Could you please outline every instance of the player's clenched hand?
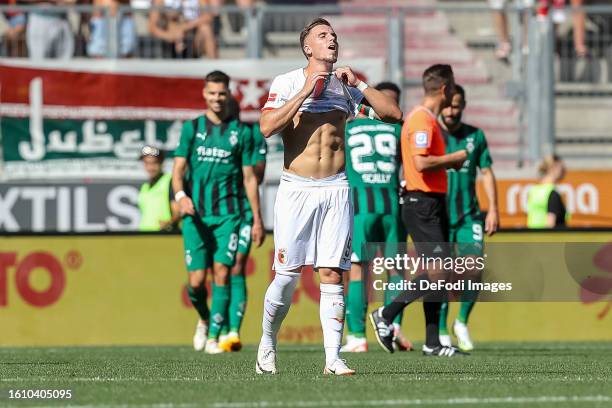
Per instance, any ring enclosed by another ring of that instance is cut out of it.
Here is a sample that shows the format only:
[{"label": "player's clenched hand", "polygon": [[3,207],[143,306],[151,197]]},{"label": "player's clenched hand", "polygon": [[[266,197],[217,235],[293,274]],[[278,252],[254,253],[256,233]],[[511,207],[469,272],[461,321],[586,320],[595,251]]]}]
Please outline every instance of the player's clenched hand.
[{"label": "player's clenched hand", "polygon": [[302,96],[306,97],[310,96],[314,90],[316,85],[318,81],[324,81],[330,74],[324,71],[320,71],[318,72],[314,72],[309,75],[306,79],[304,86],[302,90]]},{"label": "player's clenched hand", "polygon": [[485,230],[488,236],[492,236],[497,230],[499,225],[499,215],[497,211],[498,210],[489,210],[485,219]]},{"label": "player's clenched hand", "polygon": [[339,67],[334,72],[336,76],[339,80],[352,87],[356,87],[360,81],[354,73],[351,68],[347,67]]},{"label": "player's clenched hand", "polygon": [[463,164],[467,158],[467,151],[465,150],[459,150],[459,151],[452,153],[452,161],[450,164],[450,168],[452,168],[456,170],[459,170],[463,165]]},{"label": "player's clenched hand", "polygon": [[180,199],[178,203],[179,205],[180,211],[182,215],[194,215],[195,211],[193,203],[190,197],[186,196]]},{"label": "player's clenched hand", "polygon": [[253,244],[254,242],[256,246],[256,247],[260,247],[262,244],[265,238],[265,233],[263,223],[261,220],[256,220],[258,221],[254,221],[251,231]]}]

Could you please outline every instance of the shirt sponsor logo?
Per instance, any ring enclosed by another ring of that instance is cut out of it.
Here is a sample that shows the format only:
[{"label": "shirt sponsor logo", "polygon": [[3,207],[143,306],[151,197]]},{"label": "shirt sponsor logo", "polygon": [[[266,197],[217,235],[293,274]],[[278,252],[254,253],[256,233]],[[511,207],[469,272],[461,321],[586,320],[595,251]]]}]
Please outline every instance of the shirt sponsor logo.
[{"label": "shirt sponsor logo", "polygon": [[231,156],[231,151],[229,151],[215,147],[209,147],[199,146],[196,150],[200,158],[205,160],[210,159],[225,159]]},{"label": "shirt sponsor logo", "polygon": [[428,145],[428,141],[429,137],[427,132],[420,131],[415,133],[415,146],[418,148],[426,148]]}]

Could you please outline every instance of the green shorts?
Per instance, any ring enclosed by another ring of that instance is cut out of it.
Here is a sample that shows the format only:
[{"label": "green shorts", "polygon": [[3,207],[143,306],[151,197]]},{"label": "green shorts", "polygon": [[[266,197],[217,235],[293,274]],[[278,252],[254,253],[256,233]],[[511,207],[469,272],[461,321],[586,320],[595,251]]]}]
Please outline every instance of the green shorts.
[{"label": "green shorts", "polygon": [[235,258],[238,247],[238,234],[241,218],[236,216],[196,218],[189,216],[183,217],[182,230],[182,234],[184,243],[185,259],[187,270],[191,272],[197,270],[206,269],[212,266],[213,262],[217,262],[232,267],[235,262]]},{"label": "green shorts", "polygon": [[371,244],[378,243],[384,243],[384,256],[389,257],[393,257],[397,254],[399,242],[405,242],[406,236],[399,214],[384,214],[367,213],[354,215],[351,262],[363,262],[368,261],[375,256],[375,247]]},{"label": "green shorts", "polygon": [[463,256],[472,255],[481,256],[483,253],[483,243],[484,233],[483,222],[479,220],[470,220],[450,227],[450,242],[455,244],[455,254],[458,256]]},{"label": "green shorts", "polygon": [[244,255],[248,255],[250,251],[252,240],[251,232],[253,221],[252,214],[249,210],[241,220],[239,231],[238,252]]}]

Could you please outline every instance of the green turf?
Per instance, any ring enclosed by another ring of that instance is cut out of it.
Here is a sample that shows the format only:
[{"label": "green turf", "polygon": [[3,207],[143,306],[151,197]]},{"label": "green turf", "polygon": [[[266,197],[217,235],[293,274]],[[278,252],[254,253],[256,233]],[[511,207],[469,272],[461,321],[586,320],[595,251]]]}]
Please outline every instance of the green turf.
[{"label": "green turf", "polygon": [[61,405],[186,406],[212,406],[217,408],[346,406],[487,406],[612,407],[612,343],[499,343],[481,345],[472,356],[463,358],[425,358],[417,352],[389,354],[381,352],[374,343],[369,353],[346,355],[347,360],[359,373],[353,377],[328,377],[322,375],[322,347],[279,347],[279,374],[275,376],[257,376],[254,371],[255,348],[248,348],[238,353],[211,356],[195,352],[186,347],[128,347],[38,348],[0,349],[0,406],[55,405],[53,401],[12,401],[7,398],[9,389],[71,389],[75,397]]}]

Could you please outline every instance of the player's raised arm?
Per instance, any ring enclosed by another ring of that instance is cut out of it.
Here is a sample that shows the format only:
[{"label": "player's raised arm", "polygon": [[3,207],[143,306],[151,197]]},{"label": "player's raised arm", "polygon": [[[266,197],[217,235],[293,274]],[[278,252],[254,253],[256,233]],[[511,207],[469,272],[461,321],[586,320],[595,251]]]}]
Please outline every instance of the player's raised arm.
[{"label": "player's raised arm", "polygon": [[342,81],[349,86],[356,88],[362,93],[369,103],[378,117],[383,121],[393,123],[399,123],[402,119],[402,112],[396,101],[382,92],[374,88],[369,86],[358,78],[349,67],[342,67],[335,70],[335,75]]},{"label": "player's raised arm", "polygon": [[302,104],[310,95],[313,91],[318,80],[324,80],[330,73],[318,71],[309,75],[305,82],[303,89],[297,94],[285,102],[283,99],[283,92],[282,85],[278,76],[272,84],[267,102],[263,109],[260,121],[260,131],[266,138],[283,130],[288,124],[292,122],[295,115],[298,111]]}]

